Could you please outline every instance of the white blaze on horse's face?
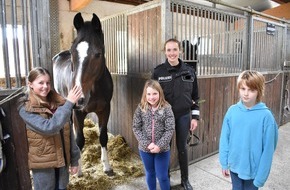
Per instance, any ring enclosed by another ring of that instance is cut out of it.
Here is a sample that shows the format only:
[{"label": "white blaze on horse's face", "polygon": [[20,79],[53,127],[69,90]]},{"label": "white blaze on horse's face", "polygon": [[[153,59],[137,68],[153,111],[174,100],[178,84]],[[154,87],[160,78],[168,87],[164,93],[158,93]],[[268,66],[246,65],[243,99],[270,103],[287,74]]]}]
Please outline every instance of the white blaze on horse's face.
[{"label": "white blaze on horse's face", "polygon": [[[81,86],[81,80],[82,74],[83,62],[87,56],[88,55],[87,53],[89,46],[88,42],[84,41],[83,41],[79,43],[76,48],[78,52],[79,62],[79,67],[76,74],[76,78],[75,81],[76,85]],[[84,97],[83,93],[82,96],[83,97]]]}]

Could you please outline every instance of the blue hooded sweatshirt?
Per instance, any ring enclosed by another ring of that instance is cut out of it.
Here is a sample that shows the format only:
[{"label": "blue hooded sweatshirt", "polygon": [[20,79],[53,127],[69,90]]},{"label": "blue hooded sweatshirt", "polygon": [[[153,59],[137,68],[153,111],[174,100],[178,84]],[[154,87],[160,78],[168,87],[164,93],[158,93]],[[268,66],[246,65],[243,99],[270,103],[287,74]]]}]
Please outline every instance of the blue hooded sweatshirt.
[{"label": "blue hooded sweatshirt", "polygon": [[269,175],[271,167],[274,151],[275,151],[278,139],[278,126],[272,113],[264,103],[260,102],[248,110],[240,100],[237,104],[231,106],[224,117],[220,139],[219,148],[219,157],[222,169],[228,169],[233,172],[238,174],[239,178],[246,180],[253,179],[255,187],[262,187],[266,181]]}]

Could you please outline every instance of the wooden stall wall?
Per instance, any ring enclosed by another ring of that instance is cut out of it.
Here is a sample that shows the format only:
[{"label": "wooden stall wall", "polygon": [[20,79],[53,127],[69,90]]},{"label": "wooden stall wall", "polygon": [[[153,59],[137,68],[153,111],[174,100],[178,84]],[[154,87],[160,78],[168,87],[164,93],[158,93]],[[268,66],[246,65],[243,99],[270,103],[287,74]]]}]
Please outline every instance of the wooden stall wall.
[{"label": "wooden stall wall", "polygon": [[265,90],[265,97],[264,101],[266,104],[271,110],[279,126],[285,124],[283,121],[283,109],[285,102],[285,97],[284,99],[285,90],[284,92],[285,86],[285,74],[289,74],[290,73],[286,73],[280,72],[276,74],[266,74],[265,77],[266,81]]},{"label": "wooden stall wall", "polygon": [[[17,110],[17,96],[9,101],[1,105],[4,111],[6,116],[1,119],[2,126],[5,133],[11,136],[5,142],[3,146],[3,151],[6,157],[6,166],[2,173],[0,173],[0,190],[27,190],[32,189],[31,184],[29,171],[27,161],[27,148],[26,131],[24,123],[20,117]],[[0,96],[0,100],[4,99],[7,96]]]},{"label": "wooden stall wall", "polygon": [[[222,122],[224,115],[231,104],[232,105],[238,101],[238,95],[236,85],[237,75],[225,76],[209,78],[203,77],[199,77],[198,80],[200,96],[200,100],[203,100],[200,106],[200,116],[199,127],[194,133],[200,137],[201,143],[198,145],[193,147],[189,147],[189,160],[191,163],[202,159],[218,152],[219,141]],[[122,135],[133,150],[138,154],[138,144],[132,131],[132,120],[135,109],[140,100],[145,80],[149,77],[135,76],[126,76],[114,75],[113,77],[115,90],[113,95],[112,112],[110,120],[111,124],[109,130],[114,134],[122,134]],[[266,87],[264,101],[272,111],[278,124],[281,125],[280,120],[281,101],[283,100],[283,87],[284,81],[283,72],[270,74],[264,74],[267,82]],[[171,166],[172,169],[176,169],[178,165],[177,151],[174,138],[172,143]]]},{"label": "wooden stall wall", "polygon": [[108,127],[109,125],[109,131],[113,134],[120,134],[124,137],[126,141],[134,151],[134,152],[138,153],[138,145],[134,135],[132,131],[132,121],[134,112],[137,106],[140,101],[144,83],[145,79],[141,77],[132,77],[117,75],[113,75],[114,91],[111,107],[111,113],[109,122]]},{"label": "wooden stall wall", "polygon": [[227,110],[227,108],[237,100],[237,97],[235,89],[236,81],[236,77],[235,76],[227,77],[205,78],[199,79],[198,83],[199,85],[200,99],[205,101],[200,104],[200,117],[199,126],[195,133],[200,137],[201,142],[198,146],[189,148],[189,161],[195,161],[201,159],[210,155],[217,152],[218,148],[219,135],[224,114]]},{"label": "wooden stall wall", "polygon": [[[221,129],[223,118],[228,108],[239,100],[238,96],[238,92],[236,88],[236,84],[237,76],[223,76],[225,77],[207,78],[199,78],[199,90],[201,99],[206,101],[200,105],[200,117],[199,126],[196,133],[200,138],[202,143],[195,147],[189,147],[189,159],[191,162],[195,162],[218,152],[219,141]],[[280,122],[281,116],[280,112],[283,99],[283,83],[283,73],[279,72],[278,74],[264,74],[266,81],[265,95],[263,100],[272,111],[277,122],[279,126],[283,123]]]},{"label": "wooden stall wall", "polygon": [[129,35],[128,42],[128,74],[137,74],[146,73],[150,72],[152,68],[159,64],[160,60],[162,60],[161,54],[163,47],[161,36],[162,32],[161,23],[161,6],[131,14],[127,16],[128,22],[128,37]]}]

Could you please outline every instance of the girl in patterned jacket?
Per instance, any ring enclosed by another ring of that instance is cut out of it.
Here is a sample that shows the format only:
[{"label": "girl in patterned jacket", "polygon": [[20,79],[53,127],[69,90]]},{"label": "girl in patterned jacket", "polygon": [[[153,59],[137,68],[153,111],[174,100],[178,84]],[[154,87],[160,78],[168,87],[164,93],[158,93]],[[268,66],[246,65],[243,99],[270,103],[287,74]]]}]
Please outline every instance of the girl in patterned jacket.
[{"label": "girl in patterned jacket", "polygon": [[170,161],[170,142],[172,138],[174,132],[175,124],[174,116],[170,105],[165,99],[162,89],[160,85],[157,81],[153,80],[147,80],[144,87],[142,96],[141,101],[137,107],[134,114],[133,123],[133,131],[138,142],[138,146],[140,155],[142,159],[144,166],[146,175],[146,179],[147,185],[149,190],[156,190],[156,178],[157,176],[160,186],[161,190],[170,190],[170,182],[168,174],[169,165]]}]

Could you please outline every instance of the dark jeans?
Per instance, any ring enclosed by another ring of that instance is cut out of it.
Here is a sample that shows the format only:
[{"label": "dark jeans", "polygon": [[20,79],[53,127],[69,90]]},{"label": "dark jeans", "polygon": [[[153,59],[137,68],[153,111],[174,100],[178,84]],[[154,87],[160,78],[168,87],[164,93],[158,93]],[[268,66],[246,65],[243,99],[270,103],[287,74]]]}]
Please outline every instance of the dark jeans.
[{"label": "dark jeans", "polygon": [[144,152],[140,150],[139,151],[140,155],[144,164],[144,166],[146,174],[146,180],[149,190],[156,190],[156,178],[157,176],[160,186],[161,190],[170,190],[170,183],[167,171],[168,171],[170,159],[170,151],[155,154],[151,153]]},{"label": "dark jeans", "polygon": [[188,180],[188,155],[187,144],[187,140],[189,133],[190,126],[191,120],[191,116],[189,112],[188,114],[181,116],[180,117],[175,119],[175,124],[176,124],[175,128],[176,134],[176,144],[178,152],[178,157],[181,175],[181,180]]},{"label": "dark jeans", "polygon": [[254,180],[246,180],[240,179],[236,173],[230,172],[231,176],[232,184],[233,189],[231,190],[258,190],[258,187],[254,186],[253,181]]}]

